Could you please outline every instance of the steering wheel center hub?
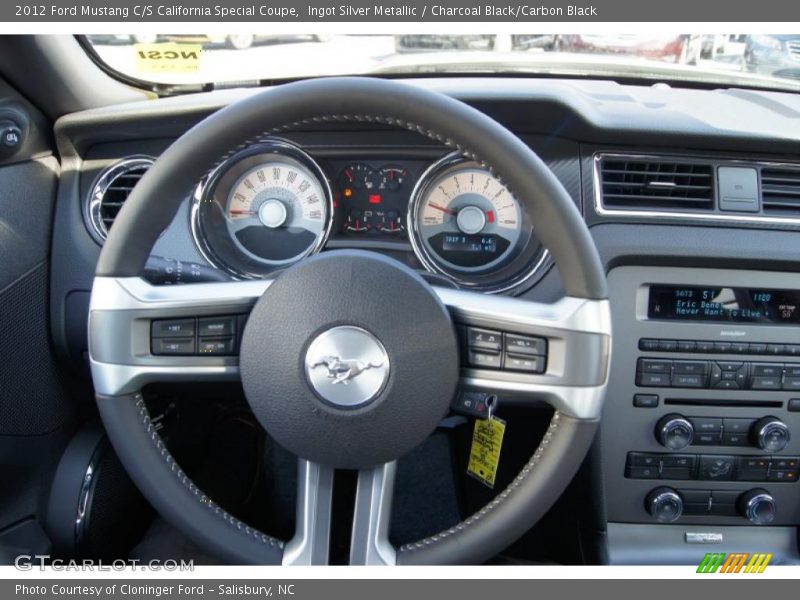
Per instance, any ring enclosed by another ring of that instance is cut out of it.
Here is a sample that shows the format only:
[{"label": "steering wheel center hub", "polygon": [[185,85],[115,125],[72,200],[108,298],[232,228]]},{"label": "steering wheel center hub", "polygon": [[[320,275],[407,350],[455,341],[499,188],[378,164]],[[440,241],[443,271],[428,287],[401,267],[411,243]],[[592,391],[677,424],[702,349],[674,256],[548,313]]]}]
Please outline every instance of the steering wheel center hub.
[{"label": "steering wheel center hub", "polygon": [[256,417],[275,440],[301,458],[340,468],[365,468],[394,460],[418,445],[430,434],[447,411],[458,381],[458,344],[449,313],[431,287],[418,274],[398,262],[377,254],[359,251],[335,251],[314,256],[283,272],[256,303],[245,327],[240,354],[240,370],[245,393]]}]

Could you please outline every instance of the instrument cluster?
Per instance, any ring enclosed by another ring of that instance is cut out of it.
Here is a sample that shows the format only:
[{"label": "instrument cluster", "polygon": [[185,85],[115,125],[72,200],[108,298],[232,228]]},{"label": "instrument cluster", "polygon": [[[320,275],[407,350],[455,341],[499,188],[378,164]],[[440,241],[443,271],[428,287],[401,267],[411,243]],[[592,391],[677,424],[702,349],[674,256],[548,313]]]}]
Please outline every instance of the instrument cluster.
[{"label": "instrument cluster", "polygon": [[512,290],[531,278],[546,261],[547,253],[536,240],[533,226],[523,205],[504,184],[487,169],[453,152],[434,160],[414,156],[404,159],[369,157],[355,159],[351,156],[310,155],[305,149],[285,140],[274,139],[258,144],[227,159],[197,187],[192,210],[192,231],[198,248],[210,263],[237,278],[260,278],[288,266],[336,241],[336,247],[411,250],[423,269],[447,278],[460,287],[495,292]]}]

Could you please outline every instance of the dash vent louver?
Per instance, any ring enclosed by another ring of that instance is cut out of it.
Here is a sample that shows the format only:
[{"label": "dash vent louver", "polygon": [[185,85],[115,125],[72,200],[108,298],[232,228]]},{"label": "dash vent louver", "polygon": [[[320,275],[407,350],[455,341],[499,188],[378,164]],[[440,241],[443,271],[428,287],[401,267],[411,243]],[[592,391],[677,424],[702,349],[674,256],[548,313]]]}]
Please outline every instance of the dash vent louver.
[{"label": "dash vent louver", "polygon": [[142,177],[153,164],[154,158],[138,156],[124,159],[101,172],[93,187],[88,205],[87,216],[94,234],[101,242],[105,240],[114,221],[133,189]]},{"label": "dash vent louver", "polygon": [[603,206],[607,208],[656,210],[709,211],[714,209],[714,187],[713,166],[708,163],[653,157],[628,157],[604,156],[599,159],[598,173],[600,190]]},{"label": "dash vent louver", "polygon": [[761,170],[761,181],[762,209],[765,215],[790,217],[800,215],[800,167],[780,167],[764,166]]}]

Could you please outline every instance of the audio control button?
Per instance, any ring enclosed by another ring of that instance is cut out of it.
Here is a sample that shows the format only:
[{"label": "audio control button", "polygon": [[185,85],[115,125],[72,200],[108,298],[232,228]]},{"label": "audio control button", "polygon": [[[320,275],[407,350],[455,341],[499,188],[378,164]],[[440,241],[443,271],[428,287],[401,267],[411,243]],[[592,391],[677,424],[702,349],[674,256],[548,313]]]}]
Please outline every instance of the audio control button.
[{"label": "audio control button", "polygon": [[665,416],[660,419],[656,426],[656,439],[665,447],[675,450],[679,450],[691,444],[694,437],[694,429],[691,423],[686,418],[679,414],[672,413]]}]

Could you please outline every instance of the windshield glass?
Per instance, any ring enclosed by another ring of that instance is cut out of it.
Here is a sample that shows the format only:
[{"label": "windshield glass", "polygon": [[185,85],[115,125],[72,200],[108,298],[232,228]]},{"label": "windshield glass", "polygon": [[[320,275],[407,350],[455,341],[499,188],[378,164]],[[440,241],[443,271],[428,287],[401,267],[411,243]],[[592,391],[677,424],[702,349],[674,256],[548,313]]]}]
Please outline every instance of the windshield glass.
[{"label": "windshield glass", "polygon": [[262,81],[329,75],[362,74],[386,75],[395,74],[421,75],[435,73],[546,74],[669,81],[782,89],[800,91],[800,35],[735,34],[686,34],[668,35],[614,34],[348,35],[196,34],[89,35],[85,39],[97,58],[118,73],[150,84],[189,85],[205,84],[228,85],[252,85]]}]

